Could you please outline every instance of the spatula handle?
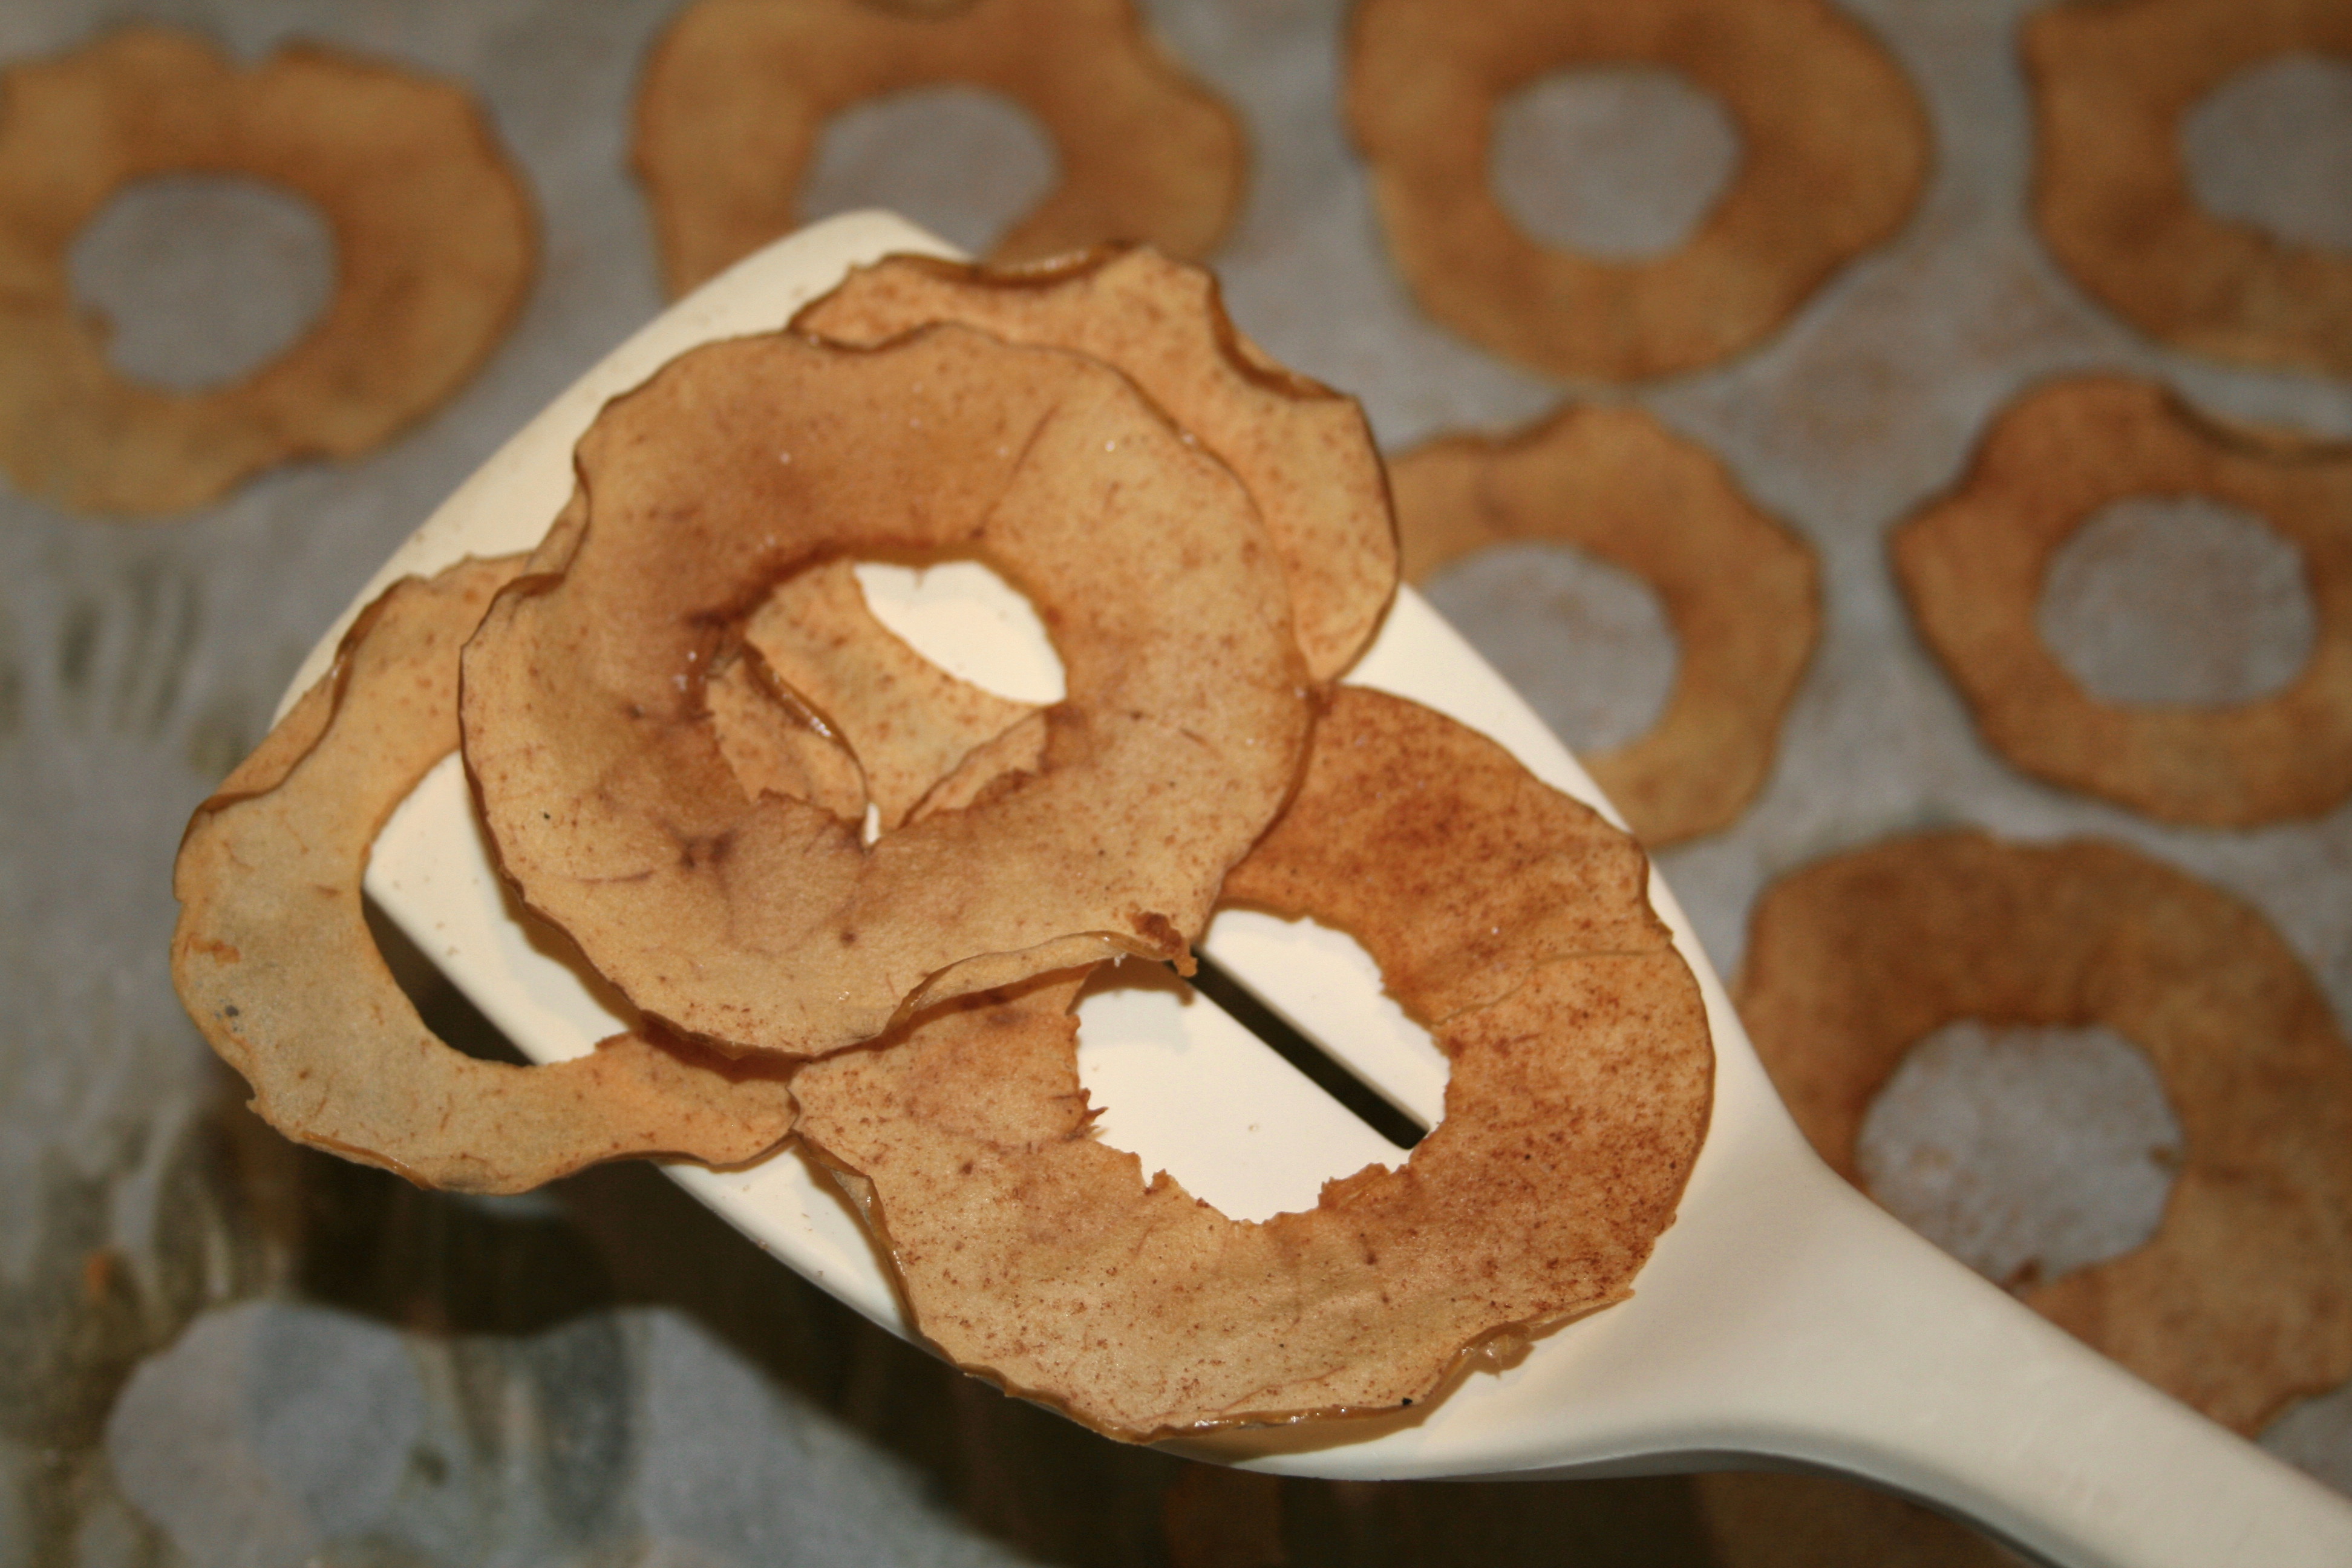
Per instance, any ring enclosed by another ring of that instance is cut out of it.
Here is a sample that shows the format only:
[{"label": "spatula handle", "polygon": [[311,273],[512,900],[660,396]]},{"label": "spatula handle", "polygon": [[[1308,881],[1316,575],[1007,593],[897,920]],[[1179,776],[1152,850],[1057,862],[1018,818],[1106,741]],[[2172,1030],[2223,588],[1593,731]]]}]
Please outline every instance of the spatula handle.
[{"label": "spatula handle", "polygon": [[1228,1434],[1195,1447],[1200,1456],[1288,1473],[1358,1479],[1558,1479],[1744,1468],[1800,1468],[1854,1475],[1968,1519],[2040,1560],[2066,1568],[2342,1568],[2352,1563],[2352,1503],[2108,1362],[1922,1240],[1821,1164],[1782,1120],[1757,1116],[1725,1130],[1708,1191],[1662,1244],[1630,1303],[1574,1323],[1501,1380],[1478,1375],[1422,1419],[1364,1424],[1353,1443],[1297,1433]]},{"label": "spatula handle", "polygon": [[1755,1363],[1724,1433],[1741,1451],[1857,1474],[1971,1519],[2038,1557],[2072,1568],[2324,1568],[2352,1564],[2352,1503],[2158,1392],[1979,1280],[1825,1172],[1796,1234],[1783,1237],[1783,1289],[1761,1291],[1743,1319],[1744,1358]]}]

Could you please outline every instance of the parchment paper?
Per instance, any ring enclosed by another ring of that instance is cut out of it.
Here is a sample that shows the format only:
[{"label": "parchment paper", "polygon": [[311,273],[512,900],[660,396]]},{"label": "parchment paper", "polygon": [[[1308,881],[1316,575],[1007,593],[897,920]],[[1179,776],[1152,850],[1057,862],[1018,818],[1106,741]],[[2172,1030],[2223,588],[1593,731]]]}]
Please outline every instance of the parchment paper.
[{"label": "parchment paper", "polygon": [[[542,272],[519,330],[462,395],[399,440],[348,466],[289,468],[179,521],[96,522],[0,493],[0,991],[14,1026],[0,1041],[0,1563],[773,1563],[1172,1562],[1207,1538],[1307,1562],[1549,1561],[1570,1536],[1596,1562],[1750,1562],[1830,1505],[1810,1491],[1695,1490],[1680,1480],[1579,1488],[1222,1490],[1001,1399],[850,1321],[642,1171],[598,1173],[531,1199],[488,1204],[430,1195],[290,1148],[250,1122],[174,1002],[165,972],[170,858],[188,811],[257,738],[298,656],[382,557],[527,416],[663,303],[626,143],[635,76],[665,1],[12,0],[0,7],[0,58],[50,54],[131,15],[197,26],[250,57],[289,37],[321,38],[471,83],[531,182],[544,230]],[[2123,840],[2254,901],[2352,1020],[2352,812],[2247,833],[2177,830],[2026,779],[1986,749],[1912,630],[1888,573],[1885,532],[1954,479],[1990,414],[2041,378],[2095,367],[2158,376],[2217,414],[2352,435],[2352,384],[2228,368],[2151,347],[2057,271],[2024,216],[2032,129],[2012,43],[2018,7],[1985,0],[1856,3],[1920,86],[1937,140],[1933,184],[1902,236],[1846,268],[1755,352],[1637,388],[1568,385],[1511,365],[1422,317],[1395,274],[1339,111],[1340,8],[1328,0],[1155,0],[1163,41],[1239,109],[1256,152],[1246,214],[1216,258],[1234,316],[1279,359],[1360,395],[1390,451],[1454,428],[1504,432],[1570,398],[1633,398],[1715,452],[1821,555],[1828,622],[1763,795],[1732,828],[1658,857],[1727,975],[1759,889],[1789,868],[1886,835],[1959,822],[2032,840],[2090,833]],[[1960,1035],[1916,1056],[1870,1132],[1891,1202],[1995,1275],[2133,1245],[2160,1207],[2170,1115],[2135,1050],[2109,1036],[2041,1047]],[[2053,643],[2119,695],[2249,691],[2293,668],[2310,614],[2295,562],[2242,517],[2110,521],[2068,561],[2044,612]],[[329,260],[299,208],[203,188],[142,196],[85,239],[84,294],[121,317],[122,361],[151,378],[196,380],[269,351],[323,294]],[[1672,244],[1737,166],[1737,133],[1702,94],[1651,70],[1546,86],[1510,111],[1496,175],[1531,228],[1624,253]],[[1459,572],[1436,595],[1580,744],[1638,733],[1665,689],[1672,643],[1639,584],[1559,557]],[[1003,104],[954,92],[859,110],[836,129],[808,214],[880,203],[977,247],[1055,176],[1043,139]],[[2236,81],[2193,116],[2185,139],[2212,205],[2352,245],[2352,69],[2294,60]],[[2291,1412],[2265,1443],[2352,1492],[2352,1394]],[[1963,1531],[1903,1514],[1950,1562],[1990,1560]],[[1225,1538],[1193,1528],[1276,1506],[1288,1521]]]}]

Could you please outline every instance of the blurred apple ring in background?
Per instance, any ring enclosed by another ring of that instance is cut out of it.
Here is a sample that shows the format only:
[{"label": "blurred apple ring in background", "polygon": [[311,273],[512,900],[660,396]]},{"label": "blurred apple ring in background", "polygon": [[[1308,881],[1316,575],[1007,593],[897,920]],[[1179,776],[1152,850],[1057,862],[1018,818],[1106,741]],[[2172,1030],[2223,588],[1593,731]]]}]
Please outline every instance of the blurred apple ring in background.
[{"label": "blurred apple ring in background", "polygon": [[2181,148],[2181,120],[2209,92],[2242,69],[2273,58],[2306,51],[2352,63],[2352,7],[2295,0],[2136,0],[2130,4],[2049,5],[2024,18],[2021,41],[2037,120],[2033,215],[2053,254],[2083,288],[2151,337],[2189,352],[2259,366],[2294,366],[2340,376],[2352,373],[2352,258],[2341,250],[2277,238],[2254,225],[2216,216],[2196,200]]},{"label": "blurred apple ring in background", "polygon": [[[1769,334],[1841,264],[1895,236],[1916,204],[1930,163],[1928,122],[1909,80],[1864,26],[1819,0],[1366,0],[1353,11],[1347,50],[1349,121],[1371,169],[1381,218],[1400,270],[1429,314],[1496,353],[1557,375],[1624,381],[1688,370],[1733,354]],[[1488,160],[1495,109],[1517,90],[1561,68],[1648,63],[1680,71],[1725,103],[1741,131],[1743,160],[1732,184],[1687,243],[1655,259],[1619,262],[1590,258],[1533,240],[1507,214],[1491,187]]]},{"label": "blurred apple ring in background", "polygon": [[998,0],[887,9],[859,0],[702,0],[681,12],[654,45],[636,104],[634,163],[651,203],[665,284],[675,298],[803,222],[796,196],[826,122],[856,102],[912,89],[957,83],[1002,91],[1033,112],[1053,139],[1062,182],[995,247],[992,259],[1017,262],[1120,240],[1148,243],[1178,257],[1199,258],[1215,247],[1239,211],[1248,160],[1242,130],[1225,103],[1182,70],[1150,36],[1129,0]]},{"label": "blurred apple ring in background", "polygon": [[[2109,376],[2061,381],[2029,392],[1996,418],[1958,488],[1895,531],[1894,564],[1922,635],[1966,698],[1986,742],[2022,770],[2064,787],[2093,793],[2164,822],[2233,828],[2320,816],[2352,794],[2352,447],[2223,426],[2199,416],[2160,384]],[[2256,513],[2302,552],[2315,613],[2316,636],[2305,667],[2284,689],[2254,700],[2229,705],[2116,704],[2095,699],[2063,667],[2039,634],[2035,616],[2051,558],[2101,508],[2130,497],[2207,496]]]},{"label": "blurred apple ring in background", "polygon": [[1637,574],[1659,593],[1679,650],[1673,690],[1658,723],[1633,742],[1580,759],[1643,844],[1654,848],[1728,826],[1761,788],[1774,757],[1778,731],[1821,635],[1820,572],[1809,543],[1749,501],[1718,459],[1637,408],[1580,405],[1502,440],[1465,435],[1437,438],[1393,460],[1390,469],[1406,576],[1419,585],[1444,566],[1486,546],[1512,541],[1558,541]]},{"label": "blurred apple ring in background", "polygon": [[2331,1389],[2352,1374],[2352,1056],[2326,996],[2269,921],[2242,900],[2124,846],[2081,840],[2044,847],[2005,844],[1977,831],[1900,838],[1824,859],[1781,878],[1758,902],[1736,1000],[1760,1057],[1799,1125],[1827,1163],[1859,1185],[1856,1148],[1864,1115],[1915,1042],[1950,1021],[2109,1026],[2145,1050],[2164,1085],[2185,1137],[2182,1162],[2158,1231],[2144,1247],[2033,1287],[2025,1303],[2162,1389],[2243,1434],[2255,1432],[2294,1398]]},{"label": "blurred apple ring in background", "polygon": [[[203,506],[257,471],[300,457],[352,458],[378,445],[451,395],[486,359],[519,314],[536,259],[535,229],[524,185],[472,98],[457,87],[314,46],[292,46],[247,68],[187,33],[143,26],[118,29],[70,56],[14,66],[0,79],[0,463],[26,491],[79,510],[156,514]],[[68,262],[76,236],[130,182],[175,172],[243,175],[288,188],[312,201],[330,223],[336,251],[336,290],[320,318],[286,352],[219,389],[183,392],[139,385],[109,365],[103,339],[75,303]]]}]

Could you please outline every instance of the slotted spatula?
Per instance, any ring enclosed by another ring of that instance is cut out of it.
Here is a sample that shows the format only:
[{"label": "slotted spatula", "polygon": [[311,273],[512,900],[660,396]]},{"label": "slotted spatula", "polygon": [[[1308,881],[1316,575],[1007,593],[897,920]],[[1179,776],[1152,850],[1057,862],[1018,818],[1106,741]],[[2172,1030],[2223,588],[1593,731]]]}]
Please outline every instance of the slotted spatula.
[{"label": "slotted spatula", "polygon": [[[1552,1332],[1507,1372],[1475,1373],[1442,1402],[1401,1415],[1216,1434],[1176,1445],[1192,1456],[1293,1475],[1353,1479],[1553,1477],[1781,1466],[1846,1471],[1949,1510],[2050,1562],[2147,1568],[2352,1564],[2352,1504],[2120,1371],[1916,1237],[1820,1163],[1779,1102],[1719,983],[1669,891],[1653,879],[1654,900],[1702,983],[1718,1058],[1714,1122],[1680,1211],[1626,1302]],[[1109,988],[1084,1005],[1089,1089],[1109,1106],[1103,1132],[1238,1218],[1310,1204],[1316,1181],[1402,1153],[1213,1006],[1147,988]],[[571,449],[601,405],[694,343],[776,327],[854,265],[902,250],[952,256],[950,247],[888,215],[865,213],[821,224],[753,256],[681,301],[613,353],[509,441],[395,553],[305,662],[288,700],[321,673],[350,616],[397,576],[533,545],[572,489]],[[422,784],[380,837],[366,883],[371,897],[522,1051],[539,1061],[577,1055],[619,1026],[582,977],[537,946],[491,872],[454,756]],[[1407,1116],[1428,1126],[1443,1109],[1444,1061],[1387,1000],[1357,949],[1316,928],[1228,913],[1202,944],[1208,958]],[[788,1265],[883,1326],[908,1332],[881,1263],[831,1187],[789,1149],[747,1172],[672,1168],[674,1179]],[[1487,732],[1549,783],[1609,811],[1591,780],[1517,695],[1408,588],[1350,680],[1414,699]],[[869,580],[877,615],[950,669],[1019,698],[1049,699],[1052,661],[991,579],[945,569],[906,584]]]}]

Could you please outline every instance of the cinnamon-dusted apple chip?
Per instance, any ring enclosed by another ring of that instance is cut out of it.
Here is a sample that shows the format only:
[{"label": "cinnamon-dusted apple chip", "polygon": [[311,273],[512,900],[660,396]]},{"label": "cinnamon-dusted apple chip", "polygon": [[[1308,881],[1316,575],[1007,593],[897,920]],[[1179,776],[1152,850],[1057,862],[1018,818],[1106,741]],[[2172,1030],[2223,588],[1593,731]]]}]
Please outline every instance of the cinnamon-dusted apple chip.
[{"label": "cinnamon-dusted apple chip", "polygon": [[216,1051],[253,1086],[255,1110],[290,1137],[426,1184],[481,1192],[520,1191],[601,1160],[656,1152],[737,1163],[772,1148],[791,1131],[793,1102],[782,1081],[687,1045],[620,1035],[572,1061],[530,1067],[471,1058],[434,1037],[399,989],[365,924],[361,885],[371,846],[384,822],[426,773],[457,745],[457,647],[520,561],[464,562],[430,580],[404,579],[369,607],[345,639],[335,665],[192,820],[174,873],[183,910],[173,944],[173,975],[184,1005]]},{"label": "cinnamon-dusted apple chip", "polygon": [[958,1364],[1129,1441],[1238,1424],[1402,1406],[1439,1392],[1472,1354],[1620,1300],[1675,1211],[1705,1131],[1712,1094],[1712,1049],[1697,985],[1649,906],[1642,851],[1584,806],[1541,785],[1495,743],[1431,711],[1380,693],[1341,688],[1320,724],[1298,797],[1227,881],[1227,896],[1344,926],[1377,957],[1391,989],[1452,1059],[1445,1119],[1396,1171],[1375,1166],[1326,1185],[1318,1207],[1251,1225],[1225,1218],[1162,1173],[1147,1184],[1136,1157],[1094,1142],[1076,1065],[1075,976],[965,1000],[921,1017],[902,1036],[806,1066],[795,1078],[804,1143],[837,1169],[890,1257],[917,1329]]},{"label": "cinnamon-dusted apple chip", "polygon": [[[552,531],[520,581],[498,599],[465,653],[465,754],[504,874],[637,1005],[672,1027],[725,1047],[813,1056],[874,1037],[911,1007],[1121,952],[1183,961],[1224,876],[1278,809],[1294,782],[1308,724],[1307,682],[1265,526],[1232,472],[1186,440],[1126,378],[1095,359],[942,324],[869,351],[782,334],[711,344],[684,355],[605,410],[578,447],[583,505]],[[808,801],[744,792],[717,742],[705,688],[777,583],[831,557],[973,552],[1030,595],[1064,662],[1068,697],[1046,711],[1039,769],[997,779],[963,809],[935,811],[867,846],[856,824]]]},{"label": "cinnamon-dusted apple chip", "polygon": [[[2352,537],[2344,521],[2352,502],[2352,447],[2212,421],[2158,383],[2100,374],[2063,380],[2027,391],[1994,419],[1959,485],[1893,531],[1894,569],[1927,642],[1968,700],[1984,741],[2021,769],[2063,786],[2099,795],[2161,821],[2206,827],[2243,827],[2326,814],[2352,795]],[[2296,547],[2312,589],[2317,632],[2305,665],[2285,686],[2245,702],[2142,704],[2107,701],[2082,685],[2044,641],[2036,618],[2044,579],[2055,553],[2105,506],[2137,497],[2204,496],[2252,511]]]},{"label": "cinnamon-dusted apple chip", "polygon": [[682,7],[650,48],[635,108],[633,165],[646,188],[665,283],[677,297],[804,222],[797,196],[827,121],[861,102],[950,84],[998,91],[1033,112],[1053,142],[1062,180],[994,246],[999,258],[1025,261],[1115,239],[1147,240],[1181,256],[1204,256],[1215,247],[1241,208],[1248,159],[1243,130],[1226,102],[1192,78],[1151,36],[1134,0],[699,0]]},{"label": "cinnamon-dusted apple chip", "polygon": [[2134,0],[2130,3],[2042,6],[2021,22],[2017,39],[2035,115],[2032,215],[2053,257],[2086,291],[2147,335],[2179,349],[2249,365],[2306,370],[2338,377],[2352,374],[2352,260],[2339,246],[2282,236],[2205,207],[2183,151],[2183,123],[2202,100],[2241,72],[2287,58],[2328,58],[2336,69],[2352,50],[2352,10],[2310,0]]},{"label": "cinnamon-dusted apple chip", "polygon": [[[1931,168],[1932,132],[1916,89],[1872,28],[1844,7],[1820,0],[1362,0],[1351,9],[1346,47],[1347,110],[1398,268],[1429,314],[1494,352],[1556,376],[1630,381],[1691,370],[1747,349],[1773,332],[1837,269],[1898,232],[1917,203]],[[1489,176],[1496,106],[1554,71],[1626,65],[1671,69],[1718,99],[1740,132],[1738,172],[1686,242],[1661,255],[1626,258],[1584,254],[1536,240],[1507,212]]]},{"label": "cinnamon-dusted apple chip", "polygon": [[1639,574],[1657,592],[1676,635],[1678,652],[1673,691],[1654,727],[1634,741],[1581,760],[1647,847],[1656,848],[1730,825],[1765,785],[1781,723],[1822,634],[1820,566],[1804,538],[1756,506],[1721,460],[1636,406],[1566,405],[1534,426],[1498,440],[1468,434],[1441,437],[1402,455],[1391,466],[1406,574],[1418,584],[1452,563],[1487,546],[1516,540],[1555,540]]},{"label": "cinnamon-dusted apple chip", "polygon": [[1333,679],[1351,663],[1375,633],[1396,584],[1398,548],[1381,465],[1357,401],[1277,364],[1239,332],[1224,312],[1214,275],[1144,248],[1108,247],[1034,268],[1001,271],[919,256],[898,256],[861,269],[795,316],[793,328],[837,341],[869,344],[936,321],[961,321],[1009,340],[1087,353],[1118,366],[1182,427],[1236,471],[1266,521],[1291,595],[1297,637],[1314,678]]},{"label": "cinnamon-dusted apple chip", "polygon": [[[246,67],[198,36],[136,24],[111,32],[67,56],[12,65],[0,79],[0,464],[21,489],[79,510],[142,515],[182,511],[212,502],[249,476],[293,458],[359,457],[426,415],[462,387],[513,325],[528,293],[538,246],[526,184],[478,101],[457,85],[316,45],[291,45]],[[103,322],[76,300],[69,265],[74,240],[118,193],[143,178],[175,174],[236,174],[287,188],[313,202],[333,229],[336,292],[315,324],[283,353],[224,385],[184,392],[127,380],[108,362]]]},{"label": "cinnamon-dusted apple chip", "polygon": [[1828,858],[1784,876],[1758,901],[1738,1002],[1760,1057],[1798,1123],[1828,1163],[1859,1184],[1856,1148],[1866,1111],[1914,1043],[1945,1023],[1971,1017],[2005,1025],[2107,1026],[2146,1051],[2179,1120],[2185,1145],[2159,1226],[2142,1246],[2032,1287],[2024,1302],[2179,1400],[2251,1436],[2295,1398],[2338,1386],[2352,1371],[2352,1055],[2323,990],[2261,910],[2221,889],[2125,846],[2086,839],[2043,845],[2006,844],[1979,831],[1946,831],[1889,840]]}]

